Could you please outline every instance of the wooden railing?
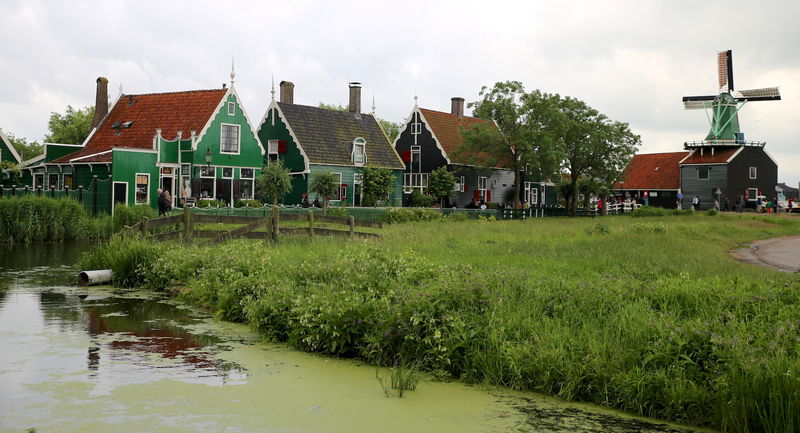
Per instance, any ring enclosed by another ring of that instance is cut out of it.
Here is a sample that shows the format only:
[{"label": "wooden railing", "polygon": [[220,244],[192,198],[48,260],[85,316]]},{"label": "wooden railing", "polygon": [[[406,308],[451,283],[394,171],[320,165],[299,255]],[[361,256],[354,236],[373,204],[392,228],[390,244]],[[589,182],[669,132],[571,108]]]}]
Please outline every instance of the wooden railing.
[{"label": "wooden railing", "polygon": [[[125,233],[130,236],[139,235],[159,241],[182,239],[189,242],[194,238],[210,238],[210,243],[218,243],[237,238],[262,239],[276,241],[281,235],[304,234],[312,237],[316,235],[356,238],[374,238],[381,236],[377,233],[356,231],[356,227],[376,228],[381,229],[384,225],[380,222],[356,220],[353,216],[345,217],[319,216],[310,211],[306,214],[297,214],[281,215],[279,208],[273,208],[272,215],[264,217],[221,215],[210,215],[193,213],[187,206],[182,214],[152,219],[145,218],[132,226],[125,228]],[[242,226],[229,230],[195,230],[195,224],[211,224],[234,224]],[[155,228],[179,224],[180,229],[157,233],[152,233]],[[281,222],[298,222],[308,221],[307,227],[293,226],[280,226]],[[346,226],[344,230],[318,226],[319,223],[338,224]],[[265,226],[266,231],[255,231]]]}]

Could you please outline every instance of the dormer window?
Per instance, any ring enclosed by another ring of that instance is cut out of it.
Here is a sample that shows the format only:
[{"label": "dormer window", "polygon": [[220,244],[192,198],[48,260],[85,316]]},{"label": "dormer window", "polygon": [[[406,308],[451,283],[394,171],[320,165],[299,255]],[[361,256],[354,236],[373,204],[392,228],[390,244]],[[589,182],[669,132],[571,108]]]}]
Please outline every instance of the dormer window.
[{"label": "dormer window", "polygon": [[364,165],[366,162],[366,156],[365,149],[366,143],[364,139],[360,138],[356,138],[353,143],[352,156],[352,160],[354,164],[359,165]]}]

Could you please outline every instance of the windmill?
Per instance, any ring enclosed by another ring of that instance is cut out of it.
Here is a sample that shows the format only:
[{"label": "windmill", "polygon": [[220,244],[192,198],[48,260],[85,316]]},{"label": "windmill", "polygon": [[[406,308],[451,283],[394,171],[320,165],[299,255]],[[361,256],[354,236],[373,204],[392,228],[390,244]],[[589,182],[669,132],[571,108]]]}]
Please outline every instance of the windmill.
[{"label": "windmill", "polygon": [[684,108],[688,110],[699,109],[705,109],[711,128],[709,133],[704,141],[685,143],[685,148],[689,148],[710,145],[754,145],[763,146],[765,142],[745,142],[739,126],[738,113],[746,103],[754,101],[764,101],[781,100],[778,87],[763,88],[737,91],[734,87],[732,56],[732,50],[718,52],[717,61],[718,69],[719,95],[697,96],[683,96]]}]

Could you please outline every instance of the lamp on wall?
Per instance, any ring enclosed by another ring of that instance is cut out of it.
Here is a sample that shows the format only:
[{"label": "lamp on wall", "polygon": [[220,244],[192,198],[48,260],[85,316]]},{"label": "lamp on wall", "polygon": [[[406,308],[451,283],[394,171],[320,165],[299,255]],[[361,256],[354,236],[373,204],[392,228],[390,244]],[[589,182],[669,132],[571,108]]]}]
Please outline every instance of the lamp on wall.
[{"label": "lamp on wall", "polygon": [[211,153],[209,148],[207,148],[207,150],[205,154],[205,159],[206,165],[205,163],[206,170],[210,169],[211,164],[213,156],[213,154]]}]

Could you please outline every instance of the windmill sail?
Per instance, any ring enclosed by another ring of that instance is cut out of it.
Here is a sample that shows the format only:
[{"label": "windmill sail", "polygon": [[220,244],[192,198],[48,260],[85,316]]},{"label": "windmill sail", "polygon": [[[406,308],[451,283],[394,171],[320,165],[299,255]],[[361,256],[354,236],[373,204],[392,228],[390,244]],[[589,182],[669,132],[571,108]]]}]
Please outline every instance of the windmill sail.
[{"label": "windmill sail", "polygon": [[779,88],[775,87],[770,87],[768,88],[764,88],[744,90],[738,91],[742,95],[736,99],[738,100],[781,100]]},{"label": "windmill sail", "polygon": [[717,67],[718,65],[718,82],[720,91],[727,91],[729,92],[734,90],[733,81],[732,54],[731,50],[718,52]]}]

